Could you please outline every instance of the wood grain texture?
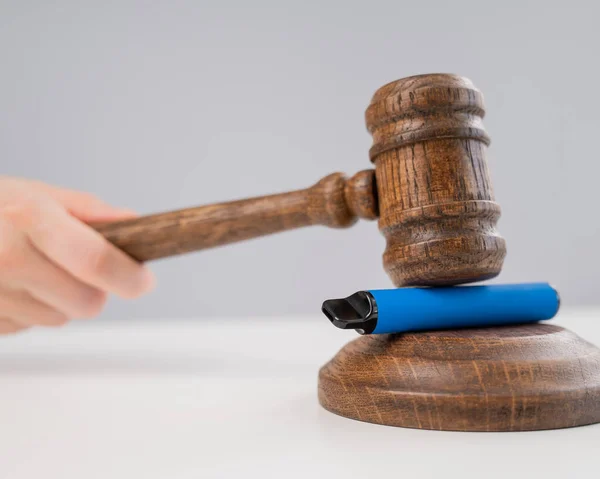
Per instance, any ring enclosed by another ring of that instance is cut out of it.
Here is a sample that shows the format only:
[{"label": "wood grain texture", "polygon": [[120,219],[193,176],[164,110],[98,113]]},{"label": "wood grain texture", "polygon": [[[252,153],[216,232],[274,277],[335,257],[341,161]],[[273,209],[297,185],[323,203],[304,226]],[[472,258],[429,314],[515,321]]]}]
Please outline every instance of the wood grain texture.
[{"label": "wood grain texture", "polygon": [[600,422],[600,350],[571,332],[555,325],[536,324],[495,328],[424,332],[410,334],[362,336],[348,344],[327,364],[320,370],[318,391],[320,404],[331,412],[350,418],[373,423],[412,428],[463,431],[521,431],[563,428]]},{"label": "wood grain texture", "polygon": [[501,207],[495,202],[484,152],[490,140],[483,126],[484,106],[482,95],[468,79],[448,74],[433,74],[405,78],[386,85],[376,92],[366,112],[366,124],[374,139],[369,155],[375,165],[380,210],[379,229],[388,241],[384,257],[384,267],[396,286],[426,286],[457,284],[484,280],[499,275],[506,252],[505,242],[496,229]]},{"label": "wood grain texture", "polygon": [[223,245],[304,226],[319,224],[331,227],[348,227],[359,217],[373,219],[379,215],[379,227],[388,242],[383,258],[386,271],[396,286],[428,286],[457,284],[484,280],[495,276],[500,272],[506,251],[505,243],[495,228],[501,210],[494,199],[485,157],[485,147],[490,142],[481,122],[484,112],[482,95],[469,80],[453,75],[434,74],[407,78],[388,84],[376,92],[366,113],[367,127],[374,137],[370,155],[376,169],[361,172],[349,180],[339,173],[328,176],[311,188],[293,192],[181,210],[105,225],[96,225],[96,229],[110,241],[139,261],[145,261]]},{"label": "wood grain texture", "polygon": [[153,215],[113,223],[94,225],[95,229],[115,245],[140,262],[219,246],[310,225],[323,225],[335,228],[350,227],[358,218],[377,219],[377,195],[373,170],[363,170],[348,180],[342,173],[335,173],[327,176],[310,188],[292,192],[199,207]]},{"label": "wood grain texture", "polygon": [[[328,176],[309,189],[170,212],[94,227],[108,239],[140,262],[218,246],[313,224],[339,228],[351,226],[358,218],[379,219],[379,227],[387,242],[383,258],[386,271],[396,286],[436,286],[480,281],[499,275],[506,252],[505,242],[495,228],[501,212],[495,200],[484,154],[489,140],[482,123],[484,112],[483,96],[469,80],[454,75],[436,74],[404,78],[377,90],[366,113],[366,124],[374,139],[369,155],[376,169],[363,171],[348,180],[339,172]],[[600,351],[568,331],[549,325],[526,326],[360,337],[345,347],[319,373],[319,400],[324,407],[340,415],[373,423],[429,429],[476,431],[517,431],[565,427],[600,422]]]},{"label": "wood grain texture", "polygon": [[[600,350],[567,330],[553,325],[537,324],[494,328],[423,332],[409,334],[362,336],[345,346],[319,373],[319,401],[326,409],[343,416],[373,423],[413,428],[464,431],[519,431],[562,428],[600,422]],[[483,97],[469,80],[453,75],[435,74],[405,78],[386,85],[376,92],[366,113],[367,126],[373,137],[370,155],[375,165],[380,217],[379,227],[387,242],[383,265],[396,286],[432,286],[485,280],[500,273],[506,252],[505,242],[495,229],[501,210],[495,202],[484,153],[490,141],[482,124],[484,113]]]}]

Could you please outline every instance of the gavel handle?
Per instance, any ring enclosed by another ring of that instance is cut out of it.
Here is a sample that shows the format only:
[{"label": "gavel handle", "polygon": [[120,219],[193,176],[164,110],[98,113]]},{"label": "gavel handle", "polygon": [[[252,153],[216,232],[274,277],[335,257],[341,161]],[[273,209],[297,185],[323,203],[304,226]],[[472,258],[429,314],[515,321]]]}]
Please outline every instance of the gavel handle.
[{"label": "gavel handle", "polygon": [[340,173],[331,174],[310,188],[286,193],[210,205],[163,213],[117,222],[91,225],[112,243],[138,261],[147,261],[214,247],[306,226],[319,224],[336,228],[349,227],[360,217],[374,220],[378,215],[374,171],[366,170],[358,173],[348,180]]}]

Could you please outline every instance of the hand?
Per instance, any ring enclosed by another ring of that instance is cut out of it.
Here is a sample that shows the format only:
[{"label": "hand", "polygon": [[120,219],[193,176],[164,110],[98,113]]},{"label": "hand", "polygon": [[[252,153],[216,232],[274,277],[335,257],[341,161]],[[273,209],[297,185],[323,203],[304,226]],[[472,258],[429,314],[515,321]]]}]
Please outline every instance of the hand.
[{"label": "hand", "polygon": [[135,216],[129,211],[111,207],[90,194],[54,187],[38,182],[4,177],[0,177],[0,334],[12,333],[35,325],[59,326],[74,318],[87,318],[95,316],[103,309],[109,292],[125,298],[135,298],[149,291],[154,286],[154,277],[149,270],[112,245],[85,223],[119,220]]}]

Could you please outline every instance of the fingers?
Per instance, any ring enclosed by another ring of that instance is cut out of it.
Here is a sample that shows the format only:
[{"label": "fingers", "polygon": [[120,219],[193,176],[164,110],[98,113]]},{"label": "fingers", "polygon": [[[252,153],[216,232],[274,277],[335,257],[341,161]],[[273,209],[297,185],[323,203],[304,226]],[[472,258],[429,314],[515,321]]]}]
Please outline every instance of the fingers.
[{"label": "fingers", "polygon": [[0,318],[0,335],[15,333],[28,328],[18,324],[7,318]]},{"label": "fingers", "polygon": [[29,210],[24,215],[25,230],[33,245],[44,255],[77,279],[97,289],[115,294],[124,298],[136,298],[152,289],[154,285],[154,277],[149,269],[138,263],[107,241],[98,233],[73,217],[56,205],[39,202],[28,206]]},{"label": "fingers", "polygon": [[[64,315],[69,318],[85,318],[97,315],[106,303],[106,293],[77,279],[50,261],[36,249],[32,245],[24,234],[6,224],[0,226],[3,234],[0,238],[0,268],[4,273],[0,278],[0,316],[8,315],[14,319],[17,312],[24,314],[23,322],[29,323],[41,321],[45,323],[62,323]],[[15,293],[14,291],[28,291],[27,295]],[[57,314],[51,314],[50,307]]]},{"label": "fingers", "polygon": [[113,221],[135,217],[136,213],[129,209],[119,208],[111,206],[93,195],[88,193],[53,187],[46,185],[48,194],[64,206],[73,216],[86,223]]},{"label": "fingers", "polygon": [[38,300],[25,291],[18,291],[3,289],[0,292],[0,312],[4,321],[13,323],[16,327],[23,328],[30,327],[35,325],[54,326],[59,326],[67,323],[69,319],[67,315],[56,310]]},{"label": "fingers", "polygon": [[69,318],[90,318],[98,315],[102,310],[107,300],[106,293],[79,280],[44,257],[35,248],[29,247],[27,264],[13,280],[13,284],[28,291],[31,296],[53,308]]},{"label": "fingers", "polygon": [[106,203],[92,194],[46,184],[42,182],[31,180],[12,180],[28,184],[35,192],[47,195],[59,203],[74,216],[86,223],[113,221],[122,219],[126,219],[137,216],[135,212],[129,209],[115,207]]},{"label": "fingers", "polygon": [[135,215],[129,211],[112,207],[91,195],[50,186],[42,183],[0,177],[0,334],[15,332],[33,325],[57,326],[73,318],[91,317],[100,313],[110,292],[125,298],[135,298],[150,290],[154,284],[154,277],[149,270],[112,245],[83,222],[101,222],[128,218]]}]

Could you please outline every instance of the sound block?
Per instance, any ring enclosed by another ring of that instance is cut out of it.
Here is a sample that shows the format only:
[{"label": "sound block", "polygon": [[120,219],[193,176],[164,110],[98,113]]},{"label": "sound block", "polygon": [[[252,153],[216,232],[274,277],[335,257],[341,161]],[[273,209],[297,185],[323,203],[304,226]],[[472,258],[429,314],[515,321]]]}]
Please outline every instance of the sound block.
[{"label": "sound block", "polygon": [[537,324],[490,328],[437,331],[402,334],[361,336],[341,349],[333,359],[320,369],[318,391],[320,404],[329,411],[345,417],[378,424],[411,428],[460,431],[522,431],[564,428],[600,422],[600,349],[558,325]]}]

